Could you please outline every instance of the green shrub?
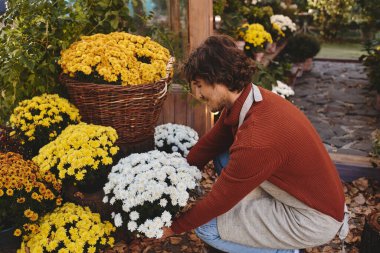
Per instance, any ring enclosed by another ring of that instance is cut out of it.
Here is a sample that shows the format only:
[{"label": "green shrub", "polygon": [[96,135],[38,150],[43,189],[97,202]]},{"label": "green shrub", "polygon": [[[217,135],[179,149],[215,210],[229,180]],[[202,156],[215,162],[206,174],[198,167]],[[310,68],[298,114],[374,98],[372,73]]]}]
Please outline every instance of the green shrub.
[{"label": "green shrub", "polygon": [[368,53],[360,57],[360,59],[366,67],[367,73],[368,78],[371,85],[376,89],[379,94],[380,92],[380,43],[379,45],[377,41],[371,41],[367,43],[366,42],[365,49]]},{"label": "green shrub", "polygon": [[293,37],[290,38],[284,50],[283,54],[287,56],[293,63],[297,63],[304,62],[306,59],[311,58],[318,54],[320,50],[320,45],[321,45],[318,39],[313,36],[306,34],[298,34]]},{"label": "green shrub", "polygon": [[[132,17],[129,13],[128,4],[131,0],[55,0],[51,1],[45,0],[8,0],[8,9],[5,14],[0,17],[0,23],[4,24],[0,31],[0,124],[5,122],[9,116],[11,111],[18,102],[45,93],[59,93],[58,77],[61,71],[57,63],[61,50],[66,48],[73,42],[79,40],[80,35],[90,35],[96,33],[108,33],[114,31],[138,31],[145,32],[142,28],[149,17],[137,12]],[[134,0],[133,5],[137,10],[142,0]]]}]

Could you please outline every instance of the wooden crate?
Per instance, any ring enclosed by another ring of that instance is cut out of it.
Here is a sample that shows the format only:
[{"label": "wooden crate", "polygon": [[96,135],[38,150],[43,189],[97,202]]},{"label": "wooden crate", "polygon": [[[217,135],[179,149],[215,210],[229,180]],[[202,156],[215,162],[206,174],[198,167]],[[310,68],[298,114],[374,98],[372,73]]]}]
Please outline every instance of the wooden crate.
[{"label": "wooden crate", "polygon": [[157,125],[168,123],[173,123],[185,125],[190,127],[197,131],[200,137],[210,130],[213,125],[214,120],[213,115],[205,105],[198,102],[194,103],[195,102],[193,97],[185,92],[179,84],[172,84],[169,90],[168,96],[163,106]]}]

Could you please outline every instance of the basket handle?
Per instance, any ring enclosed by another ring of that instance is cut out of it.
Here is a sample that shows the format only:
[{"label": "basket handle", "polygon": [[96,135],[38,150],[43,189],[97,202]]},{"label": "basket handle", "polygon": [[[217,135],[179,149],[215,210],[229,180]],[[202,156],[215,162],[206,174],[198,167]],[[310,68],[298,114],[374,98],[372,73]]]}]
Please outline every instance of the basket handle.
[{"label": "basket handle", "polygon": [[174,57],[170,57],[168,62],[166,70],[167,74],[165,80],[165,85],[163,89],[160,93],[163,93],[157,98],[160,99],[165,96],[168,90],[168,80],[172,79],[170,77],[170,73],[173,67],[174,61],[175,63],[175,59]]},{"label": "basket handle", "polygon": [[161,95],[157,98],[160,99],[165,96],[168,90],[168,83],[166,80],[165,83],[164,88],[160,91]]}]

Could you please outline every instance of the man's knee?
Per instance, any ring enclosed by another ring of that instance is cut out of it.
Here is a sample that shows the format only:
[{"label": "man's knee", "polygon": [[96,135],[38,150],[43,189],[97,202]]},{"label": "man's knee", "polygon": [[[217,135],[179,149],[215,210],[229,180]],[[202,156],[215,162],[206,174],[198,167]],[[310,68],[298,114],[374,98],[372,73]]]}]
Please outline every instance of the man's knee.
[{"label": "man's knee", "polygon": [[200,239],[205,242],[211,245],[214,243],[211,243],[221,239],[217,229],[216,220],[215,222],[211,221],[211,222],[205,224],[195,229],[195,232]]}]

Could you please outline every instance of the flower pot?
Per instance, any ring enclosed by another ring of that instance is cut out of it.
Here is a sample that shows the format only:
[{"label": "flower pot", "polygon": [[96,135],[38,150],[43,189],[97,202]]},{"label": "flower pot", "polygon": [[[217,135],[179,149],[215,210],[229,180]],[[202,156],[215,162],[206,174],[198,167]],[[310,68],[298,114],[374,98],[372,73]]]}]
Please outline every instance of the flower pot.
[{"label": "flower pot", "polygon": [[[105,126],[111,126],[117,131],[118,135],[117,145],[122,146],[124,150],[135,149],[137,153],[146,151],[147,142],[149,145],[148,150],[154,149],[154,128],[156,125],[164,102],[166,98],[169,84],[171,80],[170,74],[174,63],[174,58],[171,58],[167,66],[167,77],[154,83],[126,86],[83,82],[72,78],[64,74],[60,74],[60,81],[67,89],[70,101],[78,108],[84,122]],[[142,150],[138,149],[143,142]]]},{"label": "flower pot", "polygon": [[17,237],[13,235],[13,233],[15,229],[15,227],[9,227],[11,228],[4,229],[0,231],[0,252],[14,252],[20,247],[21,243],[21,237]]},{"label": "flower pot", "polygon": [[71,184],[65,184],[63,188],[63,198],[65,201],[74,203],[81,206],[88,206],[91,210],[93,212],[99,213],[104,220],[111,220],[111,214],[114,210],[113,211],[113,206],[107,203],[103,203],[104,193],[102,188],[96,192],[88,193],[83,192],[79,190],[79,188]]},{"label": "flower pot", "polygon": [[273,43],[269,43],[266,48],[266,52],[271,54],[275,53],[277,48],[277,44],[275,42]]},{"label": "flower pot", "polygon": [[238,49],[243,50],[244,50],[245,42],[246,41],[236,41],[236,45]]},{"label": "flower pot", "polygon": [[313,66],[313,58],[309,58],[305,60],[303,64],[303,71],[308,72],[312,70]]},{"label": "flower pot", "polygon": [[291,74],[295,75],[297,77],[301,77],[303,74],[303,63],[294,63],[292,66],[291,70]]},{"label": "flower pot", "polygon": [[258,53],[254,53],[254,60],[258,62],[262,62],[265,54],[264,52],[256,52]]}]

